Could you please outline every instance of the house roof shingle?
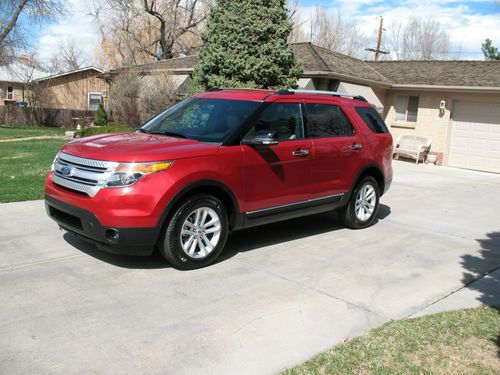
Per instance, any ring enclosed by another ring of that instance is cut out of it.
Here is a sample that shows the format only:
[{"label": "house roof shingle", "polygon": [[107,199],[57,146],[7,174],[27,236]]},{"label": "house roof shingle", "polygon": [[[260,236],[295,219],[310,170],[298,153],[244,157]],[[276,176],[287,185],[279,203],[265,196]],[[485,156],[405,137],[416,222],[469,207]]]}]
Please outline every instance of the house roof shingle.
[{"label": "house roof shingle", "polygon": [[293,44],[295,50],[296,58],[304,63],[304,69],[306,72],[319,71],[325,71],[340,75],[346,76],[390,84],[388,80],[371,67],[364,61],[317,46],[308,42],[306,43],[299,43]]},{"label": "house roof shingle", "polygon": [[[361,60],[320,47],[307,42],[293,44],[297,60],[304,64],[304,70],[306,74],[320,73],[330,75],[350,78],[354,81],[369,81],[382,86],[405,85],[445,86],[490,87],[500,87],[500,61],[392,61],[370,62]],[[176,70],[186,72],[192,71],[198,62],[198,55],[193,55],[136,66],[124,69],[131,69],[146,73],[155,70]],[[105,77],[117,74],[119,70],[113,70],[104,74]]]},{"label": "house roof shingle", "polygon": [[451,86],[488,87],[500,87],[500,61],[383,61],[379,62],[369,62],[368,65],[379,72],[394,84],[410,85]]}]

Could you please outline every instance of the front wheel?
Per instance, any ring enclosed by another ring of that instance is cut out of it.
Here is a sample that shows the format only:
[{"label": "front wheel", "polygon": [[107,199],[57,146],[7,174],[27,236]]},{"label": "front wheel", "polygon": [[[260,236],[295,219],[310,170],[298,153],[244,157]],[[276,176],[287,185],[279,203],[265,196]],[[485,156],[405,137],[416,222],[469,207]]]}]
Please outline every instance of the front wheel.
[{"label": "front wheel", "polygon": [[372,176],[367,176],[360,181],[353,192],[348,203],[340,212],[340,216],[343,222],[348,228],[355,229],[362,229],[368,227],[373,224],[378,211],[380,195],[379,187],[377,181]]},{"label": "front wheel", "polygon": [[195,195],[183,201],[176,209],[167,225],[160,243],[160,252],[166,260],[176,267],[182,269],[194,269],[203,267],[215,261],[224,248],[228,234],[228,220],[225,208],[221,201],[215,197],[208,195]]}]

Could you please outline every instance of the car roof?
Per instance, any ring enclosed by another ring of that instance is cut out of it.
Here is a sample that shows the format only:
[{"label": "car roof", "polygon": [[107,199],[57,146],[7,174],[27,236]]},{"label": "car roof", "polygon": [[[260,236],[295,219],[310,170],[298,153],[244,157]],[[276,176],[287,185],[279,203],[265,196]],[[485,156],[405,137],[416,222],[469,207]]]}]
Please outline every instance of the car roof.
[{"label": "car roof", "polygon": [[230,88],[226,89],[212,89],[206,92],[198,93],[193,96],[200,98],[207,98],[231,100],[263,101],[268,102],[273,102],[285,98],[292,98],[298,100],[309,101],[313,102],[319,98],[330,100],[337,102],[351,103],[355,102],[357,107],[373,107],[373,105],[367,102],[363,97],[359,96],[340,93],[327,91],[313,90],[277,90],[255,89]]},{"label": "car roof", "polygon": [[278,91],[274,90],[246,89],[234,88],[236,89],[212,89],[206,92],[199,93],[194,95],[195,97],[204,98],[224,99],[233,100],[241,100],[260,101],[264,100],[271,95],[275,94]]}]

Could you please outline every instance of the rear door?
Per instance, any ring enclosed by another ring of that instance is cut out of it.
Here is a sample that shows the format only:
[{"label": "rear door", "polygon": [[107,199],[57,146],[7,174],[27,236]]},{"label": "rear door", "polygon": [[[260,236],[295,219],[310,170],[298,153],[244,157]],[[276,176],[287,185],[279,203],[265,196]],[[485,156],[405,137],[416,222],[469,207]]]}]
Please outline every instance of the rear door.
[{"label": "rear door", "polygon": [[310,196],[310,185],[311,169],[310,162],[312,155],[312,140],[305,139],[301,105],[296,102],[275,102],[269,103],[256,122],[250,132],[268,130],[277,131],[279,141],[278,145],[262,145],[256,146],[242,145],[244,157],[243,161],[246,208],[247,212],[256,211],[288,205],[308,200]]},{"label": "rear door", "polygon": [[363,164],[364,147],[361,135],[357,134],[350,120],[340,106],[327,101],[305,104],[305,130],[306,138],[312,141],[314,150],[314,156],[311,161],[311,199],[328,197],[349,191],[356,176]]}]

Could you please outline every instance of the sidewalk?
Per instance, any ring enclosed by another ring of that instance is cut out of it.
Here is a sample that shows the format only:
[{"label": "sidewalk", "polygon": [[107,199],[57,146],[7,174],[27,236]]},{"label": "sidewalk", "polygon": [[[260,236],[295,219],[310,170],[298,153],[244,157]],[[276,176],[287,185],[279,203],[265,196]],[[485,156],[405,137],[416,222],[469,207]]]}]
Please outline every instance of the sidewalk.
[{"label": "sidewalk", "polygon": [[497,269],[490,273],[462,288],[441,299],[412,315],[411,318],[416,317],[460,309],[478,307],[483,305],[496,306],[500,306],[500,269]]}]

